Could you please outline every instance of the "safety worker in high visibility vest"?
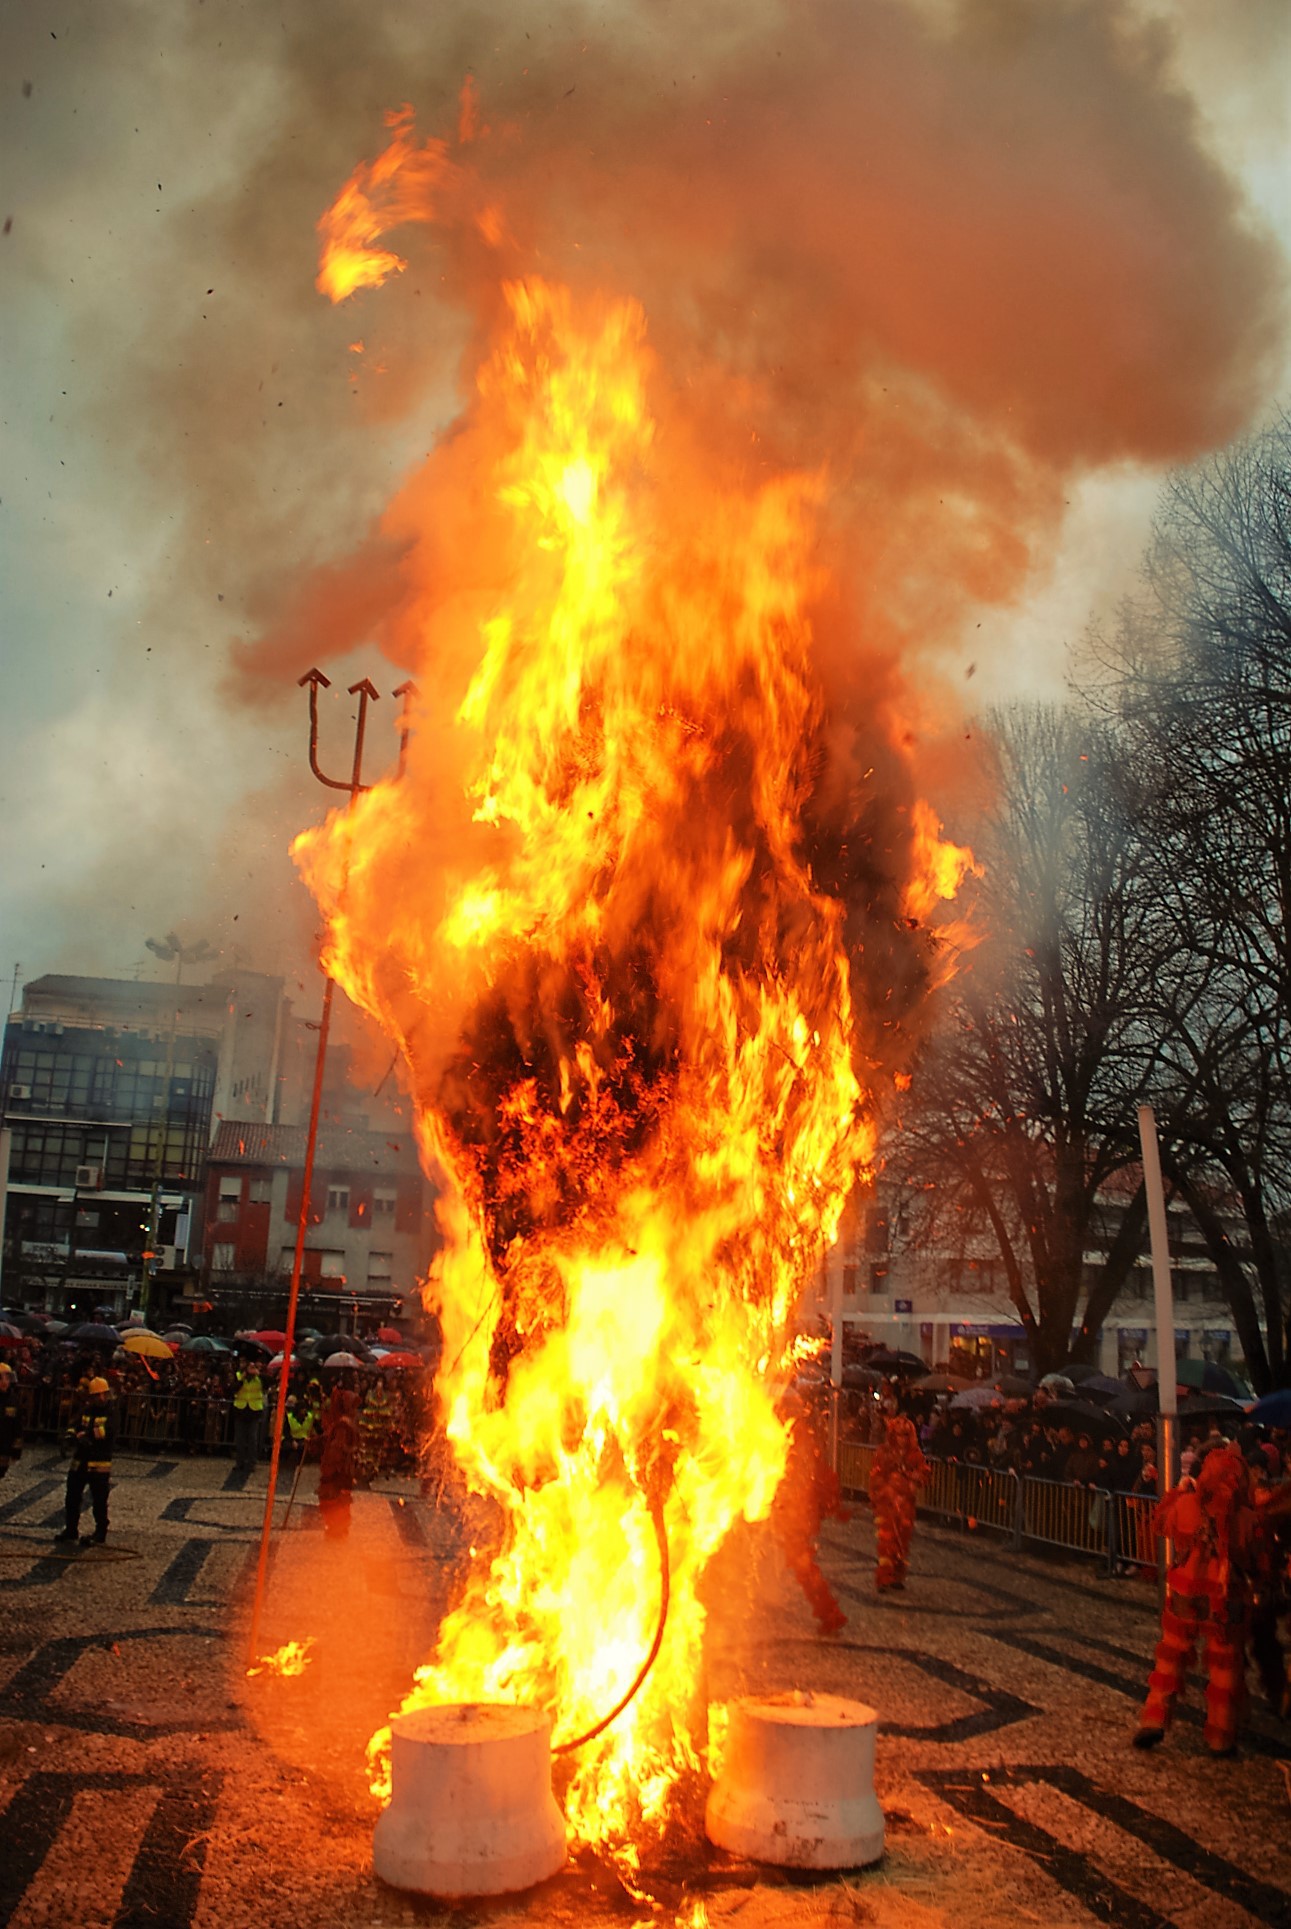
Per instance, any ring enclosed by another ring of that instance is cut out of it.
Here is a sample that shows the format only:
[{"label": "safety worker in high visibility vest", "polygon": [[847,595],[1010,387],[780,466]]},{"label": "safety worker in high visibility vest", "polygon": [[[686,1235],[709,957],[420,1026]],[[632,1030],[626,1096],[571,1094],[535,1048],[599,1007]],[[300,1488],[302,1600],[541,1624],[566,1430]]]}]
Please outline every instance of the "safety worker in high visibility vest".
[{"label": "safety worker in high visibility vest", "polygon": [[249,1474],[254,1470],[259,1452],[261,1423],[265,1402],[264,1385],[259,1368],[253,1360],[239,1366],[235,1374],[235,1391],[233,1400],[235,1467],[238,1472]]},{"label": "safety worker in high visibility vest", "polygon": [[1159,1641],[1133,1746],[1148,1750],[1163,1740],[1197,1646],[1201,1645],[1207,1682],[1204,1740],[1213,1756],[1233,1754],[1246,1695],[1245,1658],[1253,1574],[1257,1558],[1257,1520],[1250,1493],[1249,1471],[1240,1453],[1226,1444],[1208,1449],[1194,1478],[1186,1478],[1159,1503],[1154,1514],[1155,1533],[1170,1544],[1171,1554]]},{"label": "safety worker in high visibility vest", "polygon": [[286,1409],[286,1420],[290,1440],[303,1457],[314,1434],[315,1428],[315,1416],[311,1407],[304,1403],[298,1395],[293,1394],[288,1397]]},{"label": "safety worker in high visibility vest", "polygon": [[917,1488],[929,1479],[931,1470],[921,1450],[913,1423],[887,1401],[884,1438],[875,1455],[870,1469],[869,1494],[876,1528],[877,1556],[875,1583],[877,1591],[904,1588],[915,1517]]},{"label": "safety worker in high visibility vest", "polygon": [[84,1398],[74,1404],[68,1437],[71,1445],[71,1464],[68,1471],[65,1498],[65,1527],[56,1540],[74,1543],[79,1540],[79,1519],[85,1491],[89,1487],[94,1523],[93,1541],[101,1545],[106,1541],[109,1523],[108,1510],[114,1431],[108,1380],[98,1375],[89,1380]]},{"label": "safety worker in high visibility vest", "polygon": [[382,1470],[388,1452],[393,1421],[393,1407],[384,1385],[379,1379],[368,1391],[359,1416],[359,1432],[360,1436],[358,1478],[360,1484],[368,1485]]},{"label": "safety worker in high visibility vest", "polygon": [[8,1362],[0,1360],[0,1480],[7,1473],[10,1462],[21,1457],[23,1442],[20,1396],[16,1378]]}]

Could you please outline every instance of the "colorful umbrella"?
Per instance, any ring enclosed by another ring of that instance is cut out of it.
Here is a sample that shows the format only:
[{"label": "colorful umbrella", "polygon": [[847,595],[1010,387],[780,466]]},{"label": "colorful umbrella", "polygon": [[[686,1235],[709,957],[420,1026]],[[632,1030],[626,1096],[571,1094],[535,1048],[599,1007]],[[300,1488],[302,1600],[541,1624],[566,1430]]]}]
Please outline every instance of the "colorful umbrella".
[{"label": "colorful umbrella", "polygon": [[280,1352],[286,1343],[286,1336],[285,1332],[273,1329],[265,1329],[251,1333],[249,1337],[255,1339],[268,1348],[270,1353]]},{"label": "colorful umbrella", "polygon": [[949,1374],[930,1373],[911,1382],[911,1390],[932,1393],[958,1393],[969,1389],[973,1383],[965,1378]]},{"label": "colorful umbrella", "polygon": [[228,1341],[208,1335],[192,1336],[182,1342],[181,1350],[187,1353],[231,1353],[233,1349]]},{"label": "colorful umbrella", "polygon": [[127,1332],[122,1341],[123,1349],[129,1353],[156,1359],[170,1359],[172,1355],[172,1347],[163,1338],[152,1332],[142,1328]]},{"label": "colorful umbrella", "polygon": [[[392,1369],[398,1370],[407,1369],[421,1369],[425,1363],[419,1355],[406,1351],[399,1352],[391,1351],[383,1356],[378,1363],[381,1370]],[[330,1359],[326,1364],[331,1365]]]},{"label": "colorful umbrella", "polygon": [[344,1351],[336,1351],[331,1354],[322,1362],[323,1370],[327,1370],[351,1368],[361,1368],[365,1363],[352,1354]]},{"label": "colorful umbrella", "polygon": [[402,1347],[406,1341],[403,1335],[391,1327],[386,1326],[379,1328],[375,1338],[393,1347]]}]

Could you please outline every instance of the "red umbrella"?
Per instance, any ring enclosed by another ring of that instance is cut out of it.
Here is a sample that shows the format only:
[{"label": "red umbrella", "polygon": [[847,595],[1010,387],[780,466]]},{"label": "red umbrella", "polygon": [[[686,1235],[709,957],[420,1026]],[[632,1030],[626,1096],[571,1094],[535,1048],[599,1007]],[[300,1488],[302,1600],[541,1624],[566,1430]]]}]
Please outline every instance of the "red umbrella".
[{"label": "red umbrella", "polygon": [[390,1352],[382,1357],[378,1363],[381,1370],[398,1369],[421,1368],[425,1363],[419,1355],[408,1351]]},{"label": "red umbrella", "polygon": [[378,1329],[376,1337],[378,1341],[393,1347],[400,1347],[404,1345],[404,1335],[391,1327],[387,1326]]},{"label": "red umbrella", "polygon": [[277,1353],[285,1347],[286,1336],[284,1332],[272,1329],[266,1329],[248,1335],[268,1347],[271,1353]]}]

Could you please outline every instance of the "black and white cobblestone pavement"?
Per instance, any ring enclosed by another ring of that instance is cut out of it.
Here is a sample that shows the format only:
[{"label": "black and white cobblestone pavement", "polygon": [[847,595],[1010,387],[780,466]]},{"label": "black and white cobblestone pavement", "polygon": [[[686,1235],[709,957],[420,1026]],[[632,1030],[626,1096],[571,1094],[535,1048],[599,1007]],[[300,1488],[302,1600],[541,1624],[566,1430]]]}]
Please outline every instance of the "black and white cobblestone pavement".
[{"label": "black and white cobblestone pavement", "polygon": [[244,1487],[223,1460],[118,1462],[108,1548],[56,1549],[64,1465],[39,1448],[0,1481],[0,1924],[20,1929],[247,1929],[402,1924],[711,1924],[743,1929],[848,1922],[933,1929],[1108,1923],[1139,1929],[1291,1925],[1291,1733],[1254,1708],[1236,1761],[1213,1762],[1203,1750],[1196,1692],[1164,1748],[1146,1757],[1128,1748],[1155,1634],[1154,1590],[920,1524],[907,1592],[875,1599],[869,1517],[827,1531],[823,1561],[851,1618],[841,1638],[822,1641],[765,1533],[748,1532],[728,1550],[714,1582],[709,1694],[801,1687],[859,1697],[880,1711],[877,1781],[889,1831],[882,1865],[844,1878],[798,1880],[736,1864],[692,1840],[626,1887],[612,1869],[585,1858],[526,1899],[445,1910],[383,1888],[369,1870],[373,1807],[363,1788],[362,1742],[397,1702],[430,1642],[470,1526],[396,1482],[356,1497],[352,1538],[339,1548],[320,1534],[309,1472],[274,1561],[262,1646],[311,1635],[312,1663],[296,1680],[244,1676],[243,1624],[264,1493],[263,1468]]}]

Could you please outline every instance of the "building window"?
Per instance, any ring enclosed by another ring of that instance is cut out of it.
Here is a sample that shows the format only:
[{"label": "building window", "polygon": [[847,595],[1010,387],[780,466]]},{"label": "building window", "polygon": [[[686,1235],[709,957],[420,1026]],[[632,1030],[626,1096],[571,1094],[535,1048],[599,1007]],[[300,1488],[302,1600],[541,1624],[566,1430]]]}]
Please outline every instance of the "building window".
[{"label": "building window", "polygon": [[397,1204],[397,1189],[378,1187],[373,1192],[372,1210],[374,1218],[394,1216]]},{"label": "building window", "polygon": [[350,1199],[350,1187],[346,1184],[340,1185],[329,1185],[327,1195],[327,1213],[339,1213],[348,1212]]},{"label": "building window", "polygon": [[221,1176],[218,1183],[218,1197],[221,1204],[240,1204],[242,1195],[242,1181],[239,1175]]},{"label": "building window", "polygon": [[255,1204],[267,1204],[271,1202],[272,1182],[271,1176],[266,1174],[251,1177],[249,1184],[249,1202]]},{"label": "building window", "polygon": [[236,1246],[231,1242],[219,1242],[212,1245],[211,1267],[213,1273],[224,1274],[232,1273],[235,1268]]},{"label": "building window", "polygon": [[367,1275],[369,1281],[388,1281],[392,1276],[393,1254],[384,1252],[369,1252]]}]

